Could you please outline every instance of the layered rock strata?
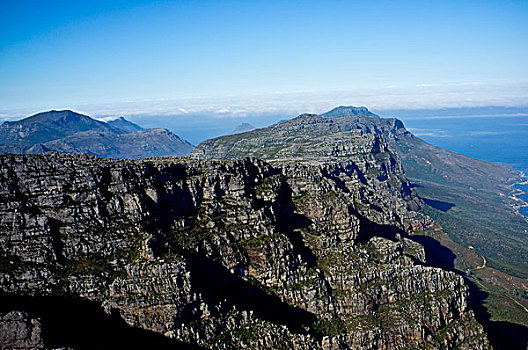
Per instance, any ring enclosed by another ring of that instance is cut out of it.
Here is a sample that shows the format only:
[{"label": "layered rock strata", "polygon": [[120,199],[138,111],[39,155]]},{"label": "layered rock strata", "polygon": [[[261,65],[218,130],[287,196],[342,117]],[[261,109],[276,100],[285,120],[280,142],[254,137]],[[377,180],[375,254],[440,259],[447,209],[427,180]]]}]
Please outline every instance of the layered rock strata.
[{"label": "layered rock strata", "polygon": [[[461,276],[427,265],[423,247],[406,236],[406,232],[429,223],[413,210],[421,203],[402,175],[398,159],[382,148],[375,155],[335,162],[269,164],[254,158],[226,161],[210,161],[181,158],[161,158],[129,161],[104,159],[83,155],[0,155],[0,286],[3,300],[17,300],[16,309],[4,302],[2,319],[11,322],[15,314],[27,331],[23,341],[33,341],[29,326],[38,317],[44,330],[51,327],[50,309],[26,308],[34,300],[52,300],[58,315],[62,304],[83,310],[98,309],[124,332],[139,331],[131,339],[155,339],[168,348],[186,346],[226,349],[234,348],[353,349],[453,348],[488,349],[486,336],[467,305],[468,291]],[[83,348],[74,338],[36,341],[34,348],[65,346]],[[97,345],[108,348],[112,341],[102,338]]]}]

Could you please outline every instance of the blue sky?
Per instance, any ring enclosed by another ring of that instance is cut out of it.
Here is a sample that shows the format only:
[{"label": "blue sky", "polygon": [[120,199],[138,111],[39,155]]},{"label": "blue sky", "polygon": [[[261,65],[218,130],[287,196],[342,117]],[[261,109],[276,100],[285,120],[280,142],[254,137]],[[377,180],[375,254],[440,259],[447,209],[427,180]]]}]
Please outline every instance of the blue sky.
[{"label": "blue sky", "polygon": [[70,108],[98,115],[125,114],[171,114],[192,111],[226,113],[250,113],[254,110],[293,113],[299,110],[325,108],[338,104],[373,105],[376,109],[484,105],[528,105],[528,1],[179,1],[21,1],[0,1],[0,115],[26,114],[52,108]]}]

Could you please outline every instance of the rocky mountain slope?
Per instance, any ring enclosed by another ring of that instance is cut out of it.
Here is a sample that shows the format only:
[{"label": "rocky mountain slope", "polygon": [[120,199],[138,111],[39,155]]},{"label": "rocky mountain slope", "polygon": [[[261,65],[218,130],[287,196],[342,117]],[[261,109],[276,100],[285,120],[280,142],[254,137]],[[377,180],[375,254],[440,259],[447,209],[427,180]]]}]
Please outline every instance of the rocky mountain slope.
[{"label": "rocky mountain slope", "polygon": [[[234,348],[353,349],[453,348],[488,349],[487,339],[467,305],[468,290],[461,275],[428,266],[423,247],[405,234],[431,223],[414,210],[423,204],[402,174],[399,158],[388,148],[385,140],[375,135],[347,135],[356,143],[326,149],[323,140],[315,140],[314,156],[330,151],[331,160],[275,162],[271,164],[254,158],[222,161],[164,158],[129,161],[102,159],[84,155],[0,155],[0,281],[2,300],[0,330],[18,330],[9,334],[11,344],[19,340],[34,347],[115,347],[116,338],[93,335],[117,333],[128,348],[141,348],[147,344],[162,348],[195,347],[222,349]],[[296,151],[277,146],[276,157]]]},{"label": "rocky mountain slope", "polygon": [[[401,159],[407,178],[415,185],[416,191],[427,201],[426,213],[436,219],[456,241],[463,245],[476,247],[480,253],[486,256],[489,265],[519,277],[528,278],[528,220],[511,209],[516,203],[510,196],[512,192],[511,185],[523,181],[523,176],[517,171],[505,165],[487,162],[457,154],[429,144],[406,130],[401,122],[393,118],[367,119],[357,123],[369,125],[372,130],[383,135]],[[352,118],[343,114],[341,118]]]},{"label": "rocky mountain slope", "polygon": [[120,130],[126,133],[129,133],[136,132],[144,129],[138,125],[127,120],[123,117],[122,116],[118,118],[113,120],[108,121],[107,124]]},{"label": "rocky mountain slope", "polygon": [[4,122],[0,127],[0,153],[39,153],[51,151],[69,153],[88,153],[102,157],[131,158],[175,155],[180,156],[189,154],[193,147],[190,143],[165,129],[151,129],[143,130],[137,125],[122,118],[106,123],[95,120],[87,116],[66,110],[45,112],[14,122]]},{"label": "rocky mountain slope", "polygon": [[40,113],[18,121],[7,121],[0,125],[0,152],[22,153],[35,144],[43,143],[72,135],[78,132],[82,132],[91,130],[101,132],[112,132],[119,133],[119,129],[114,128],[106,123],[95,120],[87,116],[70,111],[54,111]]},{"label": "rocky mountain slope", "polygon": [[92,131],[80,132],[73,135],[33,146],[28,149],[27,153],[41,153],[50,151],[68,153],[85,153],[108,158],[133,158],[152,157],[164,155],[187,155],[192,149],[192,145],[178,136],[165,129],[147,129],[131,133],[121,134],[117,134],[110,132],[102,132]]},{"label": "rocky mountain slope", "polygon": [[[458,154],[430,145],[406,130],[402,122],[394,118],[380,118],[367,111],[364,107],[339,107],[321,116],[306,114],[270,127],[240,134],[226,136],[204,141],[193,150],[192,156],[207,159],[234,159],[246,156],[253,156],[273,162],[288,159],[309,159],[333,157],[337,160],[348,157],[348,149],[375,142],[385,142],[388,148],[392,149],[404,168],[406,175],[414,184],[418,193],[426,199],[428,213],[440,220],[456,241],[466,246],[472,245],[487,257],[490,265],[525,278],[528,270],[528,238],[524,232],[528,227],[528,222],[506,206],[511,189],[510,185],[521,180],[521,174],[513,169],[504,165],[485,162]],[[374,149],[369,146],[362,151],[367,154]],[[493,215],[481,215],[483,210]],[[385,153],[380,151],[378,157]],[[501,248],[496,247],[499,241]]]},{"label": "rocky mountain slope", "polygon": [[[277,155],[275,143],[283,145],[304,144],[311,147],[311,137],[325,137],[326,147],[333,147],[334,141],[341,142],[341,137],[347,133],[355,133],[360,136],[367,135],[382,135],[401,159],[407,175],[412,178],[428,176],[435,181],[441,181],[437,178],[449,178],[463,186],[472,186],[479,189],[493,191],[506,190],[505,184],[519,180],[520,173],[507,166],[483,161],[468,157],[430,145],[406,130],[402,122],[394,118],[380,118],[362,107],[339,107],[320,116],[308,114],[262,129],[255,130],[238,135],[230,135],[204,141],[193,151],[192,155],[208,159],[228,159],[255,154],[262,158],[271,160],[285,156],[306,157],[305,152],[311,152],[310,147]],[[355,112],[359,114],[345,114]]]}]

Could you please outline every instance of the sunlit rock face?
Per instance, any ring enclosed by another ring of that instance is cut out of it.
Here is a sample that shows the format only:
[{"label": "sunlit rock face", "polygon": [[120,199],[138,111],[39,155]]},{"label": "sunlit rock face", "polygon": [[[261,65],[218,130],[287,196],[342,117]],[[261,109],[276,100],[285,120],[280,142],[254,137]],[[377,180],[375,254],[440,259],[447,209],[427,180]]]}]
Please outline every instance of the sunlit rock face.
[{"label": "sunlit rock face", "polygon": [[[398,160],[389,154],[358,162],[269,164],[254,158],[229,161],[212,161],[172,158],[129,161],[100,159],[88,155],[1,155],[0,189],[1,291],[5,297],[18,300],[17,310],[4,310],[2,333],[13,325],[10,311],[24,311],[21,328],[37,322],[61,322],[62,304],[108,324],[107,331],[124,332],[138,344],[155,335],[171,346],[201,346],[207,348],[362,348],[487,348],[487,338],[467,307],[467,288],[459,275],[426,265],[423,246],[405,237],[408,230],[428,224],[428,220],[411,210],[421,204],[401,174]],[[47,345],[36,330],[19,340],[34,343],[35,348]],[[75,339],[57,337],[52,344],[75,347]],[[30,307],[34,298],[41,298],[48,308]],[[72,332],[79,332],[78,339],[83,339],[82,328],[69,321]],[[56,318],[45,317],[55,309]]]}]

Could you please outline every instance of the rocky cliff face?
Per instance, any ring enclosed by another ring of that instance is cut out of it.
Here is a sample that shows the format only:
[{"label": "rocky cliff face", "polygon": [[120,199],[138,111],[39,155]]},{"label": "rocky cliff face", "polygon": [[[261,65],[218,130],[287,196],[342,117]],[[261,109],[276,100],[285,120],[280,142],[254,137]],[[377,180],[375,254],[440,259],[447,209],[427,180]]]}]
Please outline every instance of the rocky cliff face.
[{"label": "rocky cliff face", "polygon": [[505,165],[487,162],[465,156],[430,145],[406,130],[402,122],[394,118],[381,118],[362,109],[356,112],[357,107],[339,107],[322,115],[304,114],[290,120],[264,128],[237,135],[229,135],[207,140],[198,145],[192,152],[192,156],[207,159],[232,159],[248,156],[254,156],[271,161],[279,159],[329,157],[335,156],[339,159],[346,157],[356,160],[354,156],[370,153],[379,153],[376,147],[371,148],[374,139],[383,148],[390,148],[403,164],[408,177],[439,183],[450,183],[464,187],[473,187],[487,192],[506,191],[506,184],[520,180],[520,173]]},{"label": "rocky cliff face", "polygon": [[[440,223],[455,241],[465,246],[471,245],[486,257],[489,265],[520,277],[528,277],[528,239],[526,235],[527,221],[512,209],[507,194],[512,191],[511,184],[522,181],[521,173],[507,166],[483,161],[458,154],[430,145],[406,130],[402,122],[394,118],[380,118],[357,107],[339,107],[322,116],[305,114],[284,122],[242,134],[225,136],[204,141],[193,150],[192,156],[205,159],[234,159],[247,156],[254,156],[274,163],[288,161],[312,163],[353,161],[371,179],[383,174],[376,182],[378,187],[400,182],[395,178],[401,175],[404,168],[406,177],[416,186],[416,190],[432,206],[421,206]],[[436,203],[457,208],[448,211]]]},{"label": "rocky cliff face", "polygon": [[18,311],[13,311],[0,316],[0,343],[3,349],[38,349],[44,347],[41,331],[42,331],[39,319],[30,319],[26,313]]},{"label": "rocky cliff face", "polygon": [[378,117],[377,115],[371,112],[365,107],[343,106],[339,106],[321,115],[327,117],[336,117],[352,115],[356,116],[365,117]]},{"label": "rocky cliff face", "polygon": [[[194,346],[206,348],[383,349],[419,348],[488,349],[487,338],[467,306],[467,288],[459,275],[427,266],[423,247],[406,236],[406,231],[429,223],[412,209],[421,204],[399,172],[399,160],[384,152],[381,144],[377,153],[360,161],[269,164],[251,157],[227,162],[171,158],[162,158],[131,161],[102,159],[79,155],[1,155],[0,160],[0,283],[3,302],[0,329],[26,329],[17,339],[34,348],[67,346],[82,348],[85,341],[103,348],[116,346],[115,341],[83,334],[67,337],[68,332],[53,332],[62,315],[71,309],[75,316],[100,312],[99,319],[115,326],[132,347],[155,340],[162,347]],[[81,332],[74,322],[67,322],[72,332]]]}]

